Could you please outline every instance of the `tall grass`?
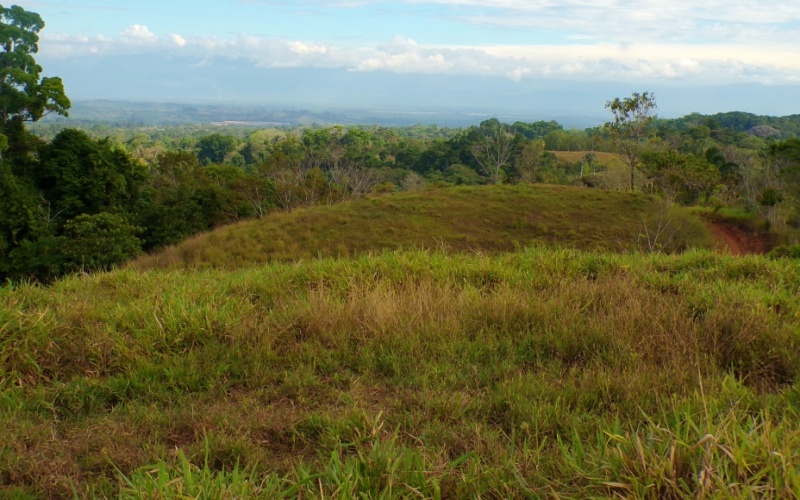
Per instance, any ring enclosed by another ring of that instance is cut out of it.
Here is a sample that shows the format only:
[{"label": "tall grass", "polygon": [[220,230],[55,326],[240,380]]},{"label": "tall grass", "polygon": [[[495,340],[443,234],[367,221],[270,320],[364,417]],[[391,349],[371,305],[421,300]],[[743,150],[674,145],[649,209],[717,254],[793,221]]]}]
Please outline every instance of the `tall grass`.
[{"label": "tall grass", "polygon": [[800,451],[800,357],[797,346],[800,329],[800,265],[797,261],[731,257],[698,250],[679,255],[610,254],[535,247],[496,256],[413,251],[260,266],[236,271],[117,272],[62,280],[49,287],[30,285],[0,288],[0,493],[39,496],[120,496],[128,498],[219,497],[421,497],[622,496],[680,498],[691,496],[787,497],[797,492]]}]

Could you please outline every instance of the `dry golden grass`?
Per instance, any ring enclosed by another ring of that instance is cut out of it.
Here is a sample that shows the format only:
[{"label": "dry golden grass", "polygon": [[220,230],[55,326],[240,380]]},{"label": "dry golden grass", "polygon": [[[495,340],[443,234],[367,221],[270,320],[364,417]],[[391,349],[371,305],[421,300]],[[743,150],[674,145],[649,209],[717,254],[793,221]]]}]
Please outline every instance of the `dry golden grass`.
[{"label": "dry golden grass", "polygon": [[584,151],[551,151],[551,153],[555,155],[559,161],[563,161],[573,163],[583,161],[586,155],[590,153],[595,155],[598,165],[601,165],[607,168],[627,168],[617,153]]},{"label": "dry golden grass", "polygon": [[670,251],[691,248],[709,248],[713,245],[710,233],[702,221],[679,206],[665,212],[660,202],[644,195],[565,186],[527,185],[521,184],[440,189],[414,193],[389,195],[275,214],[263,220],[245,222],[196,236],[178,245],[139,259],[131,264],[134,269],[204,268],[209,267],[232,269],[257,265],[272,261],[292,261],[320,257],[347,257],[389,249],[435,249],[457,253],[508,252],[524,246],[539,244],[576,248],[622,251],[642,248],[641,234],[645,220],[651,229],[659,222],[670,224],[670,233],[659,248]]}]

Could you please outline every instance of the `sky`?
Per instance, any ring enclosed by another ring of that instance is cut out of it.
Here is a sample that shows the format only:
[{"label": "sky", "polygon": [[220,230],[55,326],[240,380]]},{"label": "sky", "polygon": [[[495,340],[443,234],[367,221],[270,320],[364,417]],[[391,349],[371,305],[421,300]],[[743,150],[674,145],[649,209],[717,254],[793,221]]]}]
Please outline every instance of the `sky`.
[{"label": "sky", "polygon": [[45,21],[37,59],[47,74],[61,76],[72,99],[218,100],[255,101],[316,105],[330,104],[420,108],[442,105],[509,110],[515,106],[550,113],[575,113],[589,105],[594,114],[616,95],[596,96],[598,89],[623,95],[648,89],[665,98],[658,106],[667,114],[737,110],[778,115],[800,113],[800,100],[793,98],[800,89],[800,0],[765,2],[761,0],[418,0],[62,0],[18,0],[16,4],[40,14]]}]

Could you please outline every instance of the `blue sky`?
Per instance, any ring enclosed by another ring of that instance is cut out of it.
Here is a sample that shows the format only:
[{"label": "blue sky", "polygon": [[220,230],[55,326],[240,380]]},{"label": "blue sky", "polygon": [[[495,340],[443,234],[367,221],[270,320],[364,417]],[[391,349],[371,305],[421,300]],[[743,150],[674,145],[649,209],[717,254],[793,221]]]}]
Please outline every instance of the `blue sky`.
[{"label": "blue sky", "polygon": [[[615,82],[637,91],[662,85],[677,89],[738,85],[800,87],[800,1],[724,0],[562,0],[161,0],[110,1],[96,0],[24,0],[16,4],[39,13],[45,20],[38,59],[49,73],[64,77],[69,91],[80,97],[139,98],[145,85],[154,101],[182,95],[176,79],[164,83],[165,93],[158,96],[154,67],[171,72],[189,72],[216,88],[207,98],[249,99],[222,80],[219,68],[236,66],[238,78],[268,79],[281,70],[319,71],[322,79],[349,72],[349,83],[359,80],[351,74],[419,75],[423,85],[426,77],[473,78],[477,89],[499,79],[526,87],[566,81],[588,85]],[[183,95],[202,99],[202,89],[196,84]],[[786,103],[786,114],[800,112],[796,103]],[[747,102],[728,104],[733,109],[747,110]],[[142,73],[149,73],[149,82],[137,80]],[[116,75],[102,76],[104,67]]]}]

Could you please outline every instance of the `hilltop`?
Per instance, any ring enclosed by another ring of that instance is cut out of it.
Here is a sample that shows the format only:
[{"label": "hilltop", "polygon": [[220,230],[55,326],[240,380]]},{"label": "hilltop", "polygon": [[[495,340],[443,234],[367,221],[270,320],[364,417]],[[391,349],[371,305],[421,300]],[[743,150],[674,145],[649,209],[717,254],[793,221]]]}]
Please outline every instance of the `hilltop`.
[{"label": "hilltop", "polygon": [[374,251],[420,248],[437,249],[449,252],[505,252],[531,245],[551,245],[584,250],[678,250],[713,247],[712,236],[705,224],[682,206],[666,210],[661,202],[640,193],[624,193],[566,186],[517,185],[455,187],[418,192],[376,196],[330,205],[298,209],[224,227],[191,238],[161,252],[138,259],[131,264],[135,269],[205,267],[230,269],[258,265],[271,261],[290,261],[318,257],[346,257]]}]

